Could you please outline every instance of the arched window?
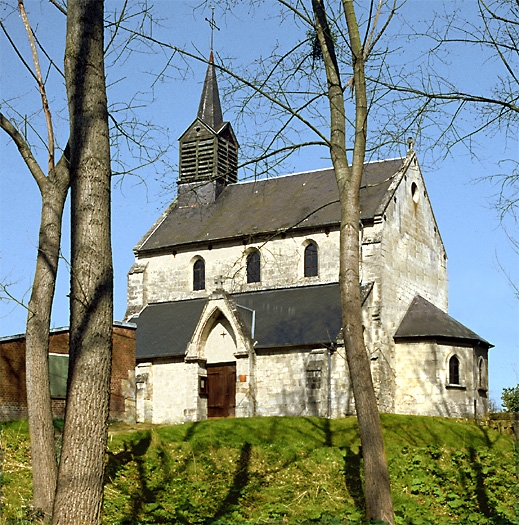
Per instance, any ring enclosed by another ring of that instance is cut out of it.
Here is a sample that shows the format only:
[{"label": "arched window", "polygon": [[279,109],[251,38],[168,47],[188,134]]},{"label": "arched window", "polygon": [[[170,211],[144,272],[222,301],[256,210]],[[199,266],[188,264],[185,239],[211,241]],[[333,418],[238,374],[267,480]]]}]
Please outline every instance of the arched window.
[{"label": "arched window", "polygon": [[304,277],[314,277],[318,275],[318,259],[317,246],[312,242],[306,246],[304,253]]},{"label": "arched window", "polygon": [[455,355],[450,358],[449,363],[449,384],[458,385],[460,384],[460,378],[459,367],[460,363],[458,358]]},{"label": "arched window", "polygon": [[247,283],[253,283],[260,282],[260,255],[259,251],[252,251],[247,257],[246,263],[247,279]]},{"label": "arched window", "polygon": [[205,290],[205,262],[201,259],[197,259],[193,266],[193,290]]}]

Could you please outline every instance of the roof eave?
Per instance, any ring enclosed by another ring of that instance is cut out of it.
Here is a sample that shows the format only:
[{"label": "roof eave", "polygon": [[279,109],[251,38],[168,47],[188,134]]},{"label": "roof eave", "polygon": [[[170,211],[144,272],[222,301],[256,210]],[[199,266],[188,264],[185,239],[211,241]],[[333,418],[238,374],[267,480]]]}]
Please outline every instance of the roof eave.
[{"label": "roof eave", "polygon": [[135,255],[142,255],[151,256],[158,255],[173,251],[177,251],[186,248],[190,248],[211,245],[229,242],[238,243],[247,240],[247,244],[251,244],[251,239],[258,239],[266,237],[270,240],[281,235],[297,231],[298,233],[306,231],[312,231],[329,228],[336,228],[340,227],[340,221],[333,221],[310,226],[297,226],[286,229],[267,231],[246,233],[242,233],[238,235],[223,237],[216,237],[181,243],[171,244],[153,248],[145,248],[143,247],[149,237],[142,243],[134,248]]},{"label": "roof eave", "polygon": [[495,346],[482,338],[475,338],[459,337],[444,335],[423,334],[409,335],[398,335],[394,334],[393,339],[397,342],[434,341],[444,344],[455,343],[462,343],[467,346],[481,345],[486,347],[489,349]]}]

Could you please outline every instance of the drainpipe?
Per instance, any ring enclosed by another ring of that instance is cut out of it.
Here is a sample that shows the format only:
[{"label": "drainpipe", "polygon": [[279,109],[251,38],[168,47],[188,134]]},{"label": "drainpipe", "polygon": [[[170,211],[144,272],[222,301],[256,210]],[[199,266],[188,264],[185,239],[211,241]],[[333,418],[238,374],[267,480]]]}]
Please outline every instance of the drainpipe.
[{"label": "drainpipe", "polygon": [[255,320],[256,314],[255,310],[246,307],[242,305],[236,305],[242,308],[251,312],[251,339],[253,351],[249,357],[248,361],[249,365],[249,397],[251,401],[251,409],[248,410],[252,417],[256,415],[256,372],[255,347],[257,343],[255,340]]},{"label": "drainpipe", "polygon": [[251,330],[251,339],[254,340],[255,334],[255,310],[248,308],[242,305],[238,305],[239,307],[247,310],[251,312],[252,313]]},{"label": "drainpipe", "polygon": [[364,229],[363,225],[362,220],[359,220],[359,274],[359,282],[362,283],[363,281],[363,267],[362,252],[364,233]]},{"label": "drainpipe", "polygon": [[327,396],[327,418],[330,419],[331,417],[331,401],[332,403],[331,394],[331,354],[333,347],[333,343],[327,347],[327,360],[328,364],[327,369],[328,367],[327,382],[327,391],[328,389]]},{"label": "drainpipe", "polygon": [[479,386],[479,369],[477,355],[477,349],[479,345],[479,341],[477,341],[475,346],[473,349],[473,400],[474,420],[477,424],[477,393]]}]

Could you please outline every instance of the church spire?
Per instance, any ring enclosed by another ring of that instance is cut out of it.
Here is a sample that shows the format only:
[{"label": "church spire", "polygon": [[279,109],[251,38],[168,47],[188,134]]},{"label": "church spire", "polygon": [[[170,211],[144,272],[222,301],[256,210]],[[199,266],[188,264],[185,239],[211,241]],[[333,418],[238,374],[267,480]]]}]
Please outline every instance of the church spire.
[{"label": "church spire", "polygon": [[[213,53],[211,49],[209,61],[199,106],[197,117],[180,138],[179,158],[179,197],[191,194],[196,189],[198,202],[206,202],[216,199],[227,184],[237,182],[238,162],[238,151],[239,145],[229,122],[224,122],[220,101]],[[186,200],[182,197],[181,202],[192,202]]]},{"label": "church spire", "polygon": [[223,123],[223,118],[219,95],[218,87],[214,62],[213,52],[211,50],[209,61],[198,111],[198,118],[213,129],[214,131],[218,131]]}]

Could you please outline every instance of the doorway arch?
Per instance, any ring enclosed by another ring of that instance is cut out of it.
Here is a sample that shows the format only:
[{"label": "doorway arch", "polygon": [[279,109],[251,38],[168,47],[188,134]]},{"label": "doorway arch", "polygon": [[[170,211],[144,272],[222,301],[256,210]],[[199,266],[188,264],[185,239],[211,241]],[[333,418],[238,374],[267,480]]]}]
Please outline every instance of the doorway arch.
[{"label": "doorway arch", "polygon": [[237,350],[236,337],[235,333],[230,322],[220,310],[216,309],[210,317],[203,332],[201,353],[205,356],[207,377],[207,418],[222,418],[235,416],[236,396],[236,361],[235,354]]}]

